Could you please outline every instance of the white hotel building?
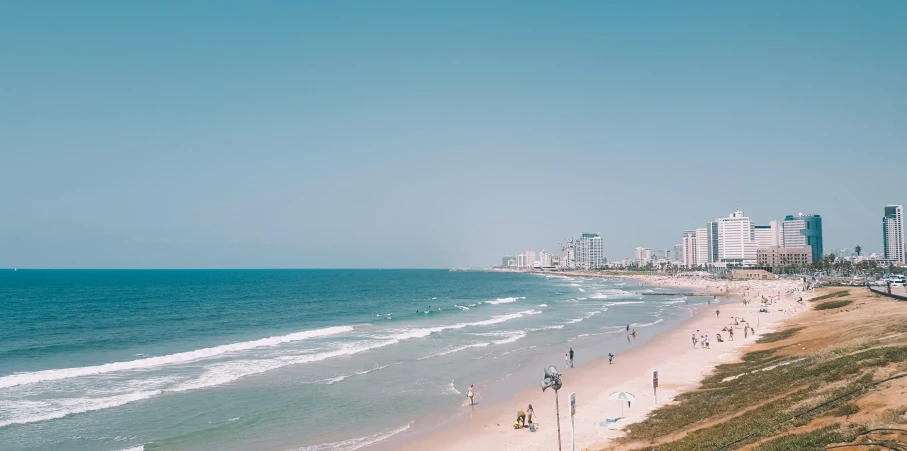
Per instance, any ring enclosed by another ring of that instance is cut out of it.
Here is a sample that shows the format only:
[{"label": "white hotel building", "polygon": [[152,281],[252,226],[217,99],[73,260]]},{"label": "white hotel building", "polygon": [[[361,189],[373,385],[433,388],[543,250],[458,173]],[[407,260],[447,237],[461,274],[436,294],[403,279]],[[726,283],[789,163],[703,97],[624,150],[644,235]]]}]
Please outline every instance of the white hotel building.
[{"label": "white hotel building", "polygon": [[743,211],[737,210],[728,217],[717,219],[718,229],[718,256],[721,263],[736,265],[755,265],[757,261],[757,248],[754,225],[750,219],[744,215]]}]

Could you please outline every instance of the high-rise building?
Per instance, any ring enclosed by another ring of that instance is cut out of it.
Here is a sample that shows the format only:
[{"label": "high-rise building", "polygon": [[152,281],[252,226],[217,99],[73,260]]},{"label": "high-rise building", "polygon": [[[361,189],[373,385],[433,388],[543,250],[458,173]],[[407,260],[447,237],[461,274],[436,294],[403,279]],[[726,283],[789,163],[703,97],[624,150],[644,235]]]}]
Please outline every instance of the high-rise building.
[{"label": "high-rise building", "polygon": [[524,253],[520,253],[515,256],[516,258],[516,264],[515,266],[519,268],[525,268],[526,266],[525,254]]},{"label": "high-rise building", "polygon": [[696,241],[695,245],[696,251],[696,260],[697,266],[708,266],[709,262],[709,251],[708,228],[699,228],[695,230],[696,236]]},{"label": "high-rise building", "polygon": [[669,259],[670,250],[666,249],[659,249],[654,252],[654,258],[660,260],[665,260]]},{"label": "high-rise building", "polygon": [[644,266],[651,262],[652,258],[652,253],[650,248],[636,247],[636,260],[639,265]]},{"label": "high-rise building", "polygon": [[905,263],[905,236],[903,212],[903,205],[898,205],[890,204],[885,206],[883,221],[883,240],[884,258],[894,262]]},{"label": "high-rise building", "polygon": [[770,221],[768,226],[760,226],[758,225],[754,226],[755,241],[758,249],[782,246],[783,242],[780,231],[780,225],[778,221]]},{"label": "high-rise building", "polygon": [[551,266],[551,257],[547,250],[543,249],[539,254],[539,260],[540,264],[542,267],[546,267]]},{"label": "high-rise building", "polygon": [[570,269],[575,268],[575,243],[572,239],[563,246],[559,259],[559,266],[563,268]]},{"label": "high-rise building", "polygon": [[810,246],[812,251],[812,261],[821,261],[823,254],[822,220],[820,215],[799,213],[798,215],[790,215],[786,216],[783,222],[783,247],[801,247]]},{"label": "high-rise building", "polygon": [[683,262],[683,244],[676,244],[678,245],[674,245],[673,252],[673,261],[679,262]]},{"label": "high-rise building", "polygon": [[682,250],[683,258],[682,262],[683,266],[690,268],[698,266],[697,257],[697,239],[696,230],[686,230],[682,232]]},{"label": "high-rise building", "polygon": [[603,248],[601,238],[597,233],[583,233],[580,238],[575,243],[575,262],[576,266],[586,269],[599,269],[604,263]]},{"label": "high-rise building", "polygon": [[719,261],[726,263],[740,265],[756,265],[757,251],[753,222],[740,210],[738,210],[727,217],[718,219],[718,245]]},{"label": "high-rise building", "polygon": [[706,227],[707,231],[706,237],[708,242],[708,263],[716,263],[719,261],[718,242],[718,222],[717,221],[708,222]]},{"label": "high-rise building", "polygon": [[507,255],[509,256],[504,256],[502,259],[502,264],[501,266],[505,268],[510,267],[516,266],[516,260],[515,256],[511,255]]},{"label": "high-rise building", "polygon": [[529,249],[524,253],[525,257],[525,267],[529,268],[533,268],[535,266],[536,258],[536,254],[533,250]]}]

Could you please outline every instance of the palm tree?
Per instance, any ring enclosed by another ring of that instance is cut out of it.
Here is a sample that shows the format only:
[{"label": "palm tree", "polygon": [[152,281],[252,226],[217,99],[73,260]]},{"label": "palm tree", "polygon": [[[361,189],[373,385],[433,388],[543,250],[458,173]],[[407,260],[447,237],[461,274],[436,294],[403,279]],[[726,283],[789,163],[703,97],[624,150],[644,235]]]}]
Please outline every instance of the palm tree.
[{"label": "palm tree", "polygon": [[860,256],[861,252],[862,249],[860,245],[857,245],[854,249],[854,250],[858,257]]}]

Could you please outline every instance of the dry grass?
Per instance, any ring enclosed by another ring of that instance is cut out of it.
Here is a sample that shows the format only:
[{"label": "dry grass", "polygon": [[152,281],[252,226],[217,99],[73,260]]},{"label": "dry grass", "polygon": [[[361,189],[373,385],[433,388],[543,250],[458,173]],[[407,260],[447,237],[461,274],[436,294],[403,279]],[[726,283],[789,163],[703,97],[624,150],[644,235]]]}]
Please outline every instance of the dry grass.
[{"label": "dry grass", "polygon": [[[860,438],[862,433],[880,427],[904,427],[900,422],[907,423],[907,377],[876,385],[878,381],[907,371],[907,312],[907,304],[874,295],[865,290],[829,292],[824,298],[836,300],[818,304],[815,310],[796,318],[782,330],[765,336],[738,362],[719,366],[703,380],[700,389],[679,395],[673,404],[656,409],[646,420],[631,426],[625,437],[609,449],[659,450],[757,449],[777,451],[823,449],[832,443],[849,443]],[[847,310],[832,310],[847,305]],[[833,307],[821,307],[827,304],[839,304]]]}]

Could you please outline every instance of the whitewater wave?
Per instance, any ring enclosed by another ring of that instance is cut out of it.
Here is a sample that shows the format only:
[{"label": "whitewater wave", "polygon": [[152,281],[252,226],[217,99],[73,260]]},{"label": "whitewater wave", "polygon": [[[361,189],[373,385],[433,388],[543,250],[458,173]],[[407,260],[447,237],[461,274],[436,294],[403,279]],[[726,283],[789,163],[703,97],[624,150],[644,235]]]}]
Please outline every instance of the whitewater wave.
[{"label": "whitewater wave", "polygon": [[665,320],[660,318],[655,321],[651,323],[637,324],[633,326],[639,328],[651,326],[660,323],[661,323]]},{"label": "whitewater wave", "polygon": [[486,304],[498,305],[499,304],[510,303],[515,302],[518,300],[527,299],[524,297],[509,297],[505,298],[499,298],[493,301],[485,301]]},{"label": "whitewater wave", "polygon": [[294,449],[289,451],[354,451],[367,446],[370,446],[406,431],[415,423],[411,422],[406,425],[393,429],[362,437],[341,441],[303,447]]},{"label": "whitewater wave", "polygon": [[419,360],[424,360],[432,358],[446,355],[472,348],[489,346],[492,343],[485,342],[480,343],[476,343],[468,345],[459,346],[447,348],[443,351],[425,356],[418,359]]},{"label": "whitewater wave", "polygon": [[537,306],[542,307],[548,307],[548,305],[546,304],[540,304]]},{"label": "whitewater wave", "polygon": [[613,306],[630,305],[639,304],[643,304],[646,302],[642,301],[618,301],[616,302],[612,302],[604,303],[603,305],[608,307]]},{"label": "whitewater wave", "polygon": [[83,376],[103,374],[120,371],[151,368],[159,366],[183,363],[215,357],[228,353],[248,350],[261,347],[276,346],[281,344],[322,337],[353,331],[353,326],[338,326],[321,329],[311,330],[256,340],[225,345],[162,356],[122,362],[116,362],[93,366],[61,369],[46,370],[8,375],[0,378],[0,389],[46,381],[51,381]]},{"label": "whitewater wave", "polygon": [[327,379],[320,381],[326,385],[331,385],[342,381],[348,378],[360,375],[366,374],[389,367],[389,366],[399,364],[399,362],[392,364],[378,365],[374,367],[364,370],[357,371],[352,373],[345,374],[332,378]]},{"label": "whitewater wave", "polygon": [[602,311],[598,311],[588,312],[584,313],[583,317],[569,320],[563,324],[567,325],[574,324],[575,324],[580,322],[593,316],[602,312],[603,310]]},{"label": "whitewater wave", "polygon": [[581,292],[585,292],[586,290],[582,288],[578,288],[579,291]]}]

